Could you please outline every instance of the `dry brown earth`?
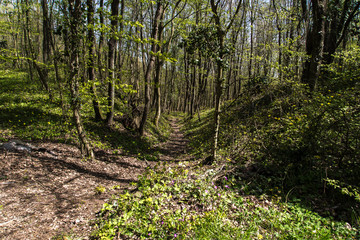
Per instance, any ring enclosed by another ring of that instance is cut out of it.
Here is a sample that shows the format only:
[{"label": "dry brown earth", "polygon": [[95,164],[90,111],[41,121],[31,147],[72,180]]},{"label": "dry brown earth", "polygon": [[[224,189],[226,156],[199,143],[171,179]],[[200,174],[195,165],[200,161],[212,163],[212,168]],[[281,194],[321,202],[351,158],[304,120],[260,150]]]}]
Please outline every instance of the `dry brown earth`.
[{"label": "dry brown earth", "polygon": [[[51,239],[55,236],[67,235],[71,234],[82,239],[87,239],[92,230],[91,222],[95,217],[95,213],[99,211],[104,203],[113,195],[124,189],[129,187],[129,183],[137,181],[137,176],[143,172],[147,167],[151,167],[154,163],[142,161],[134,157],[115,154],[111,150],[105,151],[97,151],[97,161],[82,161],[80,153],[76,147],[66,144],[45,142],[43,143],[31,143],[36,146],[51,149],[57,156],[47,153],[0,152],[0,239],[8,240],[25,239]],[[178,161],[189,160],[186,154],[187,141],[182,134],[175,118],[171,122],[173,130],[169,140],[163,144],[159,145],[161,161]],[[100,194],[96,192],[97,187],[104,187],[106,191]]]}]

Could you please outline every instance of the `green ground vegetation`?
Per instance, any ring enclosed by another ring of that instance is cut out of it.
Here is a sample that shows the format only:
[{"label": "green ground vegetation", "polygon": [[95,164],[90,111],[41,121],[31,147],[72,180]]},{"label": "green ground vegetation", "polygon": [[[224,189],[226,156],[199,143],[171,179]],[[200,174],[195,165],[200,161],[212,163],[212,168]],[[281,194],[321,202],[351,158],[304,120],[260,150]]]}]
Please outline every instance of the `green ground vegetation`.
[{"label": "green ground vegetation", "polygon": [[[357,69],[339,70],[334,66],[330,66],[325,80],[329,83],[316,92],[309,92],[306,86],[293,80],[273,81],[243,93],[238,99],[226,102],[223,107],[219,144],[219,158],[211,167],[200,164],[190,167],[187,163],[173,164],[159,163],[156,168],[147,170],[133,186],[133,190],[120,193],[104,204],[94,223],[95,230],[90,237],[94,239],[113,239],[116,235],[122,239],[357,239],[360,219],[359,210],[359,121],[359,73]],[[22,72],[2,70],[0,82],[0,132],[1,142],[13,137],[31,141],[49,141],[71,143],[76,142],[76,135],[72,122],[63,111],[56,97],[51,100]],[[135,154],[142,160],[157,161],[159,153],[154,144],[166,140],[171,133],[168,117],[163,117],[158,128],[149,122],[146,137],[139,137],[132,132],[106,127],[103,123],[95,122],[90,116],[90,110],[85,103],[82,112],[86,129],[94,146],[105,149],[112,149],[122,154]],[[183,118],[184,130],[190,140],[191,153],[199,159],[205,158],[210,153],[211,125],[214,110],[203,110],[198,117],[189,118],[181,113],[171,117]],[[101,194],[104,190],[100,187],[94,190]]]},{"label": "green ground vegetation", "polygon": [[93,232],[92,239],[112,239],[116,237],[123,239],[356,239],[358,231],[347,223],[335,221],[330,218],[323,217],[307,208],[295,203],[287,203],[277,200],[269,200],[268,196],[257,197],[250,195],[240,194],[238,182],[235,178],[231,179],[225,176],[220,179],[213,181],[216,172],[211,170],[205,172],[200,168],[196,170],[188,171],[183,166],[173,167],[166,165],[159,165],[157,169],[149,170],[140,178],[138,183],[134,184],[136,190],[115,196],[107,203],[102,208],[95,223],[97,230]]},{"label": "green ground vegetation", "polygon": [[[6,141],[12,138],[17,138],[28,141],[43,141],[43,140],[73,144],[77,143],[77,135],[71,115],[71,110],[69,105],[65,103],[64,110],[61,106],[60,97],[56,95],[52,101],[44,92],[39,85],[31,81],[26,73],[20,71],[0,70],[0,142]],[[112,149],[122,154],[141,155],[153,152],[152,148],[155,144],[165,141],[170,136],[171,129],[165,115],[160,120],[159,128],[156,128],[150,120],[147,125],[148,136],[144,137],[140,137],[130,131],[124,131],[120,124],[115,124],[112,129],[108,127],[102,122],[95,122],[91,115],[92,111],[90,104],[86,104],[88,99],[84,98],[83,102],[82,113],[84,120],[85,127],[90,138],[93,146],[100,149]],[[64,102],[69,102],[68,95]]]},{"label": "green ground vegetation", "polygon": [[[115,197],[103,207],[96,222],[97,229],[93,234],[93,239],[111,239],[115,236],[125,239],[300,239],[359,239],[360,214],[359,209],[359,146],[360,132],[359,71],[350,64],[347,69],[340,70],[339,66],[331,65],[323,76],[325,82],[318,91],[310,92],[307,86],[291,79],[258,85],[246,92],[234,101],[226,102],[223,107],[219,144],[219,153],[221,157],[210,167],[200,165],[196,168],[191,168],[182,162],[177,168],[160,164],[157,169],[148,170],[135,186],[134,192],[127,192]],[[183,115],[184,130],[189,138],[193,154],[202,160],[210,154],[213,116],[214,112],[210,109],[202,111],[198,117],[188,118]]]}]

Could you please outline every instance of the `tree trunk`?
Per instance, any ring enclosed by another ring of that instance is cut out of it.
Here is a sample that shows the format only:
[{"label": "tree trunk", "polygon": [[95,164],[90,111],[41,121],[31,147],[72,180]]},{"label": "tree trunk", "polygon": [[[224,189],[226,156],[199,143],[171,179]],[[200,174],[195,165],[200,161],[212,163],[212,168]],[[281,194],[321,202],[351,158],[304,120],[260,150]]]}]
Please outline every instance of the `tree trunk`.
[{"label": "tree trunk", "polygon": [[45,79],[48,79],[48,71],[47,66],[50,56],[51,52],[50,51],[51,31],[51,19],[49,19],[48,9],[48,5],[46,0],[41,0],[42,9],[43,13],[43,58],[43,62],[45,65],[45,67],[43,69],[43,74],[45,75]]},{"label": "tree trunk", "polygon": [[48,93],[50,99],[52,99],[52,95],[48,82],[47,72],[46,71],[46,75],[43,70],[39,65],[36,60],[35,52],[30,34],[30,21],[29,10],[30,8],[28,0],[25,0],[25,3],[23,7],[23,11],[25,15],[24,34],[25,49],[28,60],[30,70],[30,74],[32,77],[32,68],[34,67],[38,73],[40,82],[43,87]]},{"label": "tree trunk", "polygon": [[190,118],[192,118],[194,114],[195,110],[195,101],[196,95],[195,97],[196,91],[196,68],[195,64],[193,64],[192,69],[192,71],[190,75],[191,76],[190,81],[191,81],[191,85],[190,90],[191,88],[190,101]]},{"label": "tree trunk", "polygon": [[253,61],[252,63],[253,57],[254,39],[254,13],[255,9],[253,5],[254,5],[253,1],[251,2],[250,17],[250,51],[249,55],[248,72],[248,78],[249,84],[251,80],[252,81],[252,73]]},{"label": "tree trunk", "polygon": [[94,61],[95,55],[95,37],[94,30],[95,26],[94,19],[94,5],[93,0],[87,0],[87,5],[88,11],[87,15],[88,27],[88,37],[87,35],[88,47],[88,79],[91,85],[90,87],[90,91],[92,96],[92,99],[93,107],[95,115],[95,120],[97,121],[101,121],[102,117],[100,108],[100,104],[97,97],[95,81],[95,65]]},{"label": "tree trunk", "polygon": [[211,9],[213,14],[217,30],[217,40],[219,45],[219,49],[217,55],[218,58],[217,63],[217,74],[215,80],[215,102],[214,125],[214,131],[212,149],[211,157],[213,161],[217,159],[218,141],[219,129],[220,127],[221,99],[223,92],[224,77],[223,77],[225,57],[225,45],[224,43],[225,37],[233,23],[236,16],[240,10],[241,0],[238,3],[236,10],[234,14],[230,19],[230,21],[227,26],[223,27],[218,11],[218,4],[215,4],[214,0],[210,0]]},{"label": "tree trunk", "polygon": [[115,69],[115,58],[117,46],[117,36],[116,36],[118,31],[117,27],[118,27],[119,4],[119,0],[113,0],[111,4],[111,33],[109,42],[108,59],[109,76],[108,89],[108,107],[106,121],[107,125],[109,126],[113,124],[114,112],[115,87],[115,76],[116,78]]},{"label": "tree trunk", "polygon": [[[161,75],[161,70],[164,62],[165,61],[158,58],[157,56],[156,60],[155,65],[156,63],[155,70],[154,89],[156,100],[155,98],[156,104],[156,110],[154,119],[154,123],[157,128],[158,128],[159,121],[161,116],[161,81],[160,83]],[[161,21],[163,17],[161,17],[159,23],[157,38],[158,41],[161,42],[163,38],[162,37],[163,30],[164,30],[162,21]],[[162,48],[160,45],[156,48],[158,52],[162,52]]]},{"label": "tree trunk", "polygon": [[[220,118],[221,108],[220,110],[221,102],[221,98],[223,91],[223,81],[224,83],[223,74],[223,66],[221,62],[217,62],[217,73],[215,85],[215,104],[214,125],[214,133],[213,140],[212,153],[212,157],[214,160],[217,158],[218,140],[219,131],[220,123]],[[219,42],[220,44],[219,49],[222,50],[224,46],[224,33],[222,32],[218,34]],[[223,57],[220,51],[220,55],[218,58],[223,59],[224,55]]]},{"label": "tree trunk", "polygon": [[62,82],[59,71],[58,60],[60,57],[59,51],[56,48],[55,41],[52,36],[51,39],[51,46],[53,51],[54,57],[53,56],[54,61],[55,77],[59,93],[60,97],[60,102],[62,110],[62,115],[64,119],[66,116],[66,111],[64,102],[63,91]]},{"label": "tree trunk", "polygon": [[[148,63],[146,70],[144,81],[145,86],[144,97],[144,108],[141,121],[140,124],[139,130],[138,130],[140,135],[143,136],[146,122],[150,105],[150,81],[152,70],[155,64],[155,55],[154,55],[157,51],[157,45],[154,41],[151,45],[151,50]],[[159,29],[160,23],[163,17],[164,9],[161,0],[158,0],[157,4],[154,21],[153,24],[151,37],[156,40],[158,36]]]},{"label": "tree trunk", "polygon": [[[351,7],[352,5],[351,0],[346,0],[343,2],[338,0],[332,3],[333,6],[329,9],[328,18],[330,22],[327,26],[327,31],[325,31],[324,49],[324,53],[323,60],[325,64],[329,64],[333,62],[333,55],[341,43],[341,42],[346,40],[345,37],[346,33],[349,28],[350,24],[354,19],[359,11],[360,1],[353,5],[352,10]],[[340,15],[338,9],[343,8]]]},{"label": "tree trunk", "polygon": [[[106,75],[104,70],[103,72],[103,61],[102,57],[103,52],[102,50],[104,43],[104,35],[103,31],[100,32],[98,48],[97,53],[98,57],[97,62],[98,60],[98,68],[99,78],[102,83],[105,78],[104,74]],[[100,4],[99,17],[99,22],[101,28],[104,24],[104,8],[104,0],[100,0]]]},{"label": "tree trunk", "polygon": [[312,12],[313,18],[312,25],[310,29],[307,34],[306,45],[306,52],[310,57],[306,60],[302,76],[302,82],[308,84],[311,91],[315,90],[317,86],[317,83],[320,72],[320,68],[323,54],[324,40],[325,12],[326,8],[327,0],[313,0]]},{"label": "tree trunk", "polygon": [[282,64],[282,51],[281,47],[282,35],[282,27],[280,23],[280,19],[281,20],[279,16],[278,10],[276,7],[275,0],[273,0],[272,3],[276,16],[276,25],[278,33],[278,50],[279,48],[278,56],[278,60],[279,70],[278,68],[279,74],[279,79],[281,82],[283,73]]},{"label": "tree trunk", "polygon": [[156,104],[155,106],[156,110],[154,119],[154,123],[156,127],[158,127],[159,119],[160,121],[161,111],[161,93],[160,82],[161,72],[162,62],[161,60],[157,58],[156,62],[155,71],[154,87],[155,99]]},{"label": "tree trunk", "polygon": [[71,99],[71,104],[73,112],[73,117],[77,131],[80,144],[80,148],[83,155],[93,160],[95,157],[91,146],[86,136],[82,121],[80,112],[81,106],[81,101],[79,91],[79,51],[81,38],[79,28],[81,24],[81,0],[73,0],[69,2],[69,12],[70,22],[69,31],[70,29],[69,38],[69,47],[70,55],[69,70],[70,74],[69,76]]},{"label": "tree trunk", "polygon": [[184,75],[186,86],[185,90],[185,94],[183,108],[183,112],[186,113],[189,100],[190,91],[189,74],[189,57],[184,48]]}]

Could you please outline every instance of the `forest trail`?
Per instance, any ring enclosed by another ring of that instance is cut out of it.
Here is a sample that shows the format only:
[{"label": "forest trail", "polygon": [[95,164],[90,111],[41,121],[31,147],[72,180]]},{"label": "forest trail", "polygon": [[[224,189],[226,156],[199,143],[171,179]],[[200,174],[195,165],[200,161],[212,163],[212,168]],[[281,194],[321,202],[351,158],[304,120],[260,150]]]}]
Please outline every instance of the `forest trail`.
[{"label": "forest trail", "polygon": [[[0,152],[0,239],[14,240],[19,239],[61,239],[61,235],[87,238],[92,230],[90,224],[95,217],[95,213],[99,211],[104,203],[114,194],[124,189],[128,189],[130,182],[137,182],[137,176],[145,171],[146,167],[153,166],[157,162],[148,162],[129,156],[114,154],[112,150],[97,151],[97,161],[82,161],[80,153],[76,147],[67,144],[46,142],[47,143],[33,143],[31,144],[53,150],[57,156],[44,152],[25,153],[21,152]],[[158,161],[167,161],[172,162],[185,161],[190,159],[186,153],[188,141],[180,130],[179,121],[173,117],[170,121],[173,130],[167,142],[159,144],[156,149],[160,152]]]},{"label": "forest trail", "polygon": [[172,132],[169,137],[168,141],[165,142],[159,145],[160,153],[159,160],[162,161],[174,162],[187,161],[192,160],[191,155],[187,154],[188,148],[188,144],[189,140],[185,138],[184,134],[181,130],[181,126],[179,122],[179,119],[175,118],[171,118],[170,120],[169,118],[171,129],[172,127]]}]

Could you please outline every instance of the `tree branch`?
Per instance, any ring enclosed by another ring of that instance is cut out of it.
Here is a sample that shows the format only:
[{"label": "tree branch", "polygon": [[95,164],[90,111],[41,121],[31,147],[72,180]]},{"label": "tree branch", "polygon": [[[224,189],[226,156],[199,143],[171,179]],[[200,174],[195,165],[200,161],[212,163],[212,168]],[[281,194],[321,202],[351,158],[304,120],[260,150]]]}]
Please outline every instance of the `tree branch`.
[{"label": "tree branch", "polygon": [[358,2],[353,10],[349,16],[345,23],[342,31],[341,36],[337,42],[336,45],[335,50],[338,47],[343,40],[345,36],[345,35],[350,23],[353,19],[357,13],[360,6],[360,2]]},{"label": "tree branch", "polygon": [[175,5],[172,18],[167,22],[163,25],[163,29],[164,28],[176,18],[184,9],[187,3],[187,0],[185,2],[182,9],[175,15],[174,14],[175,9],[177,8],[181,1],[182,0],[179,0]]},{"label": "tree branch", "polygon": [[240,9],[240,6],[242,2],[242,0],[240,0],[238,4],[235,12],[226,29],[226,32],[230,29]]}]

